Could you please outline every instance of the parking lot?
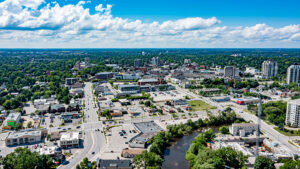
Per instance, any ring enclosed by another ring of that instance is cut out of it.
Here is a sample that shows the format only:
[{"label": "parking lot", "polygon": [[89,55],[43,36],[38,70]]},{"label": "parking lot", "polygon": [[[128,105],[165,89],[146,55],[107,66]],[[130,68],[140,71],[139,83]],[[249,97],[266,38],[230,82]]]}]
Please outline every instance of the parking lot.
[{"label": "parking lot", "polygon": [[183,98],[187,95],[185,94],[180,91],[176,90],[172,90],[172,91],[155,92],[150,92],[151,96],[152,97],[153,97],[155,102],[158,102],[171,101],[175,99],[185,99]]}]

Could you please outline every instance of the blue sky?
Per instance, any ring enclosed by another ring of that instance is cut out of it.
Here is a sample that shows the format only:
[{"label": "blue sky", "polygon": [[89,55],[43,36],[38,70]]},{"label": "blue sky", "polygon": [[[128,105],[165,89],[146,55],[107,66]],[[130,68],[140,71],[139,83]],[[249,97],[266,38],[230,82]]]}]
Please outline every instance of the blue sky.
[{"label": "blue sky", "polygon": [[299,9],[300,1],[294,0],[205,0],[153,0],[149,1],[133,0],[59,0],[55,1],[47,0],[0,0],[0,46],[5,47],[83,47],[150,47],[261,47],[300,47],[300,14]]}]

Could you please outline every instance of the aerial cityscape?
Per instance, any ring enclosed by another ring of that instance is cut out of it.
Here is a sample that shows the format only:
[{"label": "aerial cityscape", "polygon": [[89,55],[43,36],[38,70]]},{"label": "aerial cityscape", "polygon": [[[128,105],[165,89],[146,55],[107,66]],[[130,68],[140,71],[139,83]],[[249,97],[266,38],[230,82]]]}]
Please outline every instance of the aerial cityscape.
[{"label": "aerial cityscape", "polygon": [[253,1],[223,0],[204,1],[186,0],[119,1],[111,0],[100,1],[82,0],[0,0],[0,169],[209,169],[300,169],[300,14],[299,10],[300,2],[293,0],[282,1],[278,0]]}]

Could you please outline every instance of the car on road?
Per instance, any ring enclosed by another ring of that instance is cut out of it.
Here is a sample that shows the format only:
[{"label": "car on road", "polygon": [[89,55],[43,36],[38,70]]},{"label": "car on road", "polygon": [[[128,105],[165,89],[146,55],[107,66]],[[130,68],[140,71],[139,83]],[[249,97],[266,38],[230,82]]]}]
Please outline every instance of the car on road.
[{"label": "car on road", "polygon": [[94,152],[90,153],[93,155],[96,153]]},{"label": "car on road", "polygon": [[66,131],[65,127],[63,130],[64,131]]},{"label": "car on road", "polygon": [[82,126],[78,126],[76,128],[78,129]]},{"label": "car on road", "polygon": [[68,130],[71,130],[71,128],[68,128]]}]

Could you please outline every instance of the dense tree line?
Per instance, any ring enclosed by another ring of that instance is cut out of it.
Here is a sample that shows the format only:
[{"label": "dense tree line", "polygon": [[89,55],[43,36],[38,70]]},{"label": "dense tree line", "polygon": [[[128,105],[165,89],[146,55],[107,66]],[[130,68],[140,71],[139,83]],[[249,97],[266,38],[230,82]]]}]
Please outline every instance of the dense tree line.
[{"label": "dense tree line", "polygon": [[217,126],[225,124],[230,124],[237,120],[236,114],[229,108],[218,115],[216,116],[211,115],[206,119],[202,120],[201,118],[194,122],[192,120],[188,120],[186,124],[171,125],[167,126],[167,131],[163,131],[154,136],[154,137],[147,143],[152,145],[149,150],[144,152],[140,155],[136,156],[133,160],[133,162],[137,168],[152,168],[150,167],[158,168],[162,165],[163,161],[164,151],[165,149],[174,138],[180,138],[186,134],[190,134],[193,131],[202,127]]},{"label": "dense tree line", "polygon": [[41,155],[37,152],[32,152],[28,149],[19,147],[14,150],[15,151],[7,155],[1,160],[1,164],[2,164],[4,169],[48,169],[52,168],[54,164],[53,163],[51,158],[47,155]]},{"label": "dense tree line", "polygon": [[247,162],[248,156],[244,156],[242,152],[235,151],[235,150],[230,147],[223,147],[219,149],[214,151],[209,148],[207,148],[207,144],[208,142],[212,142],[213,140],[214,135],[212,130],[211,129],[203,133],[200,133],[194,140],[190,146],[186,154],[186,158],[190,163],[191,169],[196,169],[205,168],[214,169],[235,168],[235,169],[246,168],[245,166],[245,162]]}]

